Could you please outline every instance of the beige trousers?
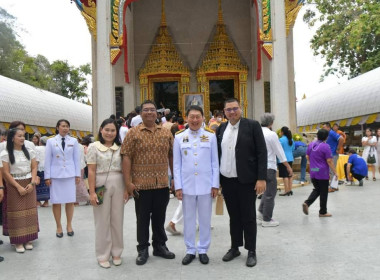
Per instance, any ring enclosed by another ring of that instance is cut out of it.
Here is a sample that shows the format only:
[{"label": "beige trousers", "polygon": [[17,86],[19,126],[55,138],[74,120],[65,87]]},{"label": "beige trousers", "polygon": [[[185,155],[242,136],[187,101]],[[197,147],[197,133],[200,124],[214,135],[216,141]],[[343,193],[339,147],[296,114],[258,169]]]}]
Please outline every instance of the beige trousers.
[{"label": "beige trousers", "polygon": [[[109,172],[106,184],[106,189],[104,193],[104,199],[103,204],[95,207],[93,207],[95,226],[95,242],[96,256],[98,261],[107,261],[111,257],[120,257],[124,248],[123,241],[123,230],[124,208],[124,201],[123,197],[124,191],[124,187],[123,176],[121,172]],[[107,175],[106,173],[96,174],[96,186],[100,186],[104,184],[106,180]]]}]

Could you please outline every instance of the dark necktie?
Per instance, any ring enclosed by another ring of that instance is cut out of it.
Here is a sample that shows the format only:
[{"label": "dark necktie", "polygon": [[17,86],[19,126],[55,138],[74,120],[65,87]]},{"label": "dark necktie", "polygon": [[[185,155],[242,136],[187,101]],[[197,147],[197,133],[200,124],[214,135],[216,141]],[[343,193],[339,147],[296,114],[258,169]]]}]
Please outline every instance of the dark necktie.
[{"label": "dark necktie", "polygon": [[66,149],[65,148],[65,138],[62,138],[62,150]]}]

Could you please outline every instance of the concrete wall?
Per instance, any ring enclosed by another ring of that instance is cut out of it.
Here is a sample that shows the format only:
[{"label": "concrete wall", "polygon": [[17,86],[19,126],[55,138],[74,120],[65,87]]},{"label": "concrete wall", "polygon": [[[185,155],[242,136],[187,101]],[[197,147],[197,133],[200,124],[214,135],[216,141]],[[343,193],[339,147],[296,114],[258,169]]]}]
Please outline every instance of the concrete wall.
[{"label": "concrete wall", "polygon": [[[208,40],[212,39],[211,36],[217,22],[218,4],[218,0],[165,0],[166,19],[169,30],[180,54],[189,67],[191,71],[190,91],[193,92],[197,91],[196,73],[195,70],[204,51]],[[138,77],[138,73],[149,53],[152,43],[153,43],[159,27],[161,18],[161,0],[140,0],[132,4],[133,11],[134,67],[135,73],[134,77],[130,75],[131,81],[135,86],[135,102],[139,104],[139,97],[140,93]],[[251,26],[251,11],[252,1],[248,0],[223,0],[222,3],[223,14],[228,33],[235,44],[244,62],[248,65],[249,69],[247,88],[248,101],[252,99],[252,83],[251,79],[252,75],[252,47]],[[248,116],[252,118],[252,106],[249,106]]]}]

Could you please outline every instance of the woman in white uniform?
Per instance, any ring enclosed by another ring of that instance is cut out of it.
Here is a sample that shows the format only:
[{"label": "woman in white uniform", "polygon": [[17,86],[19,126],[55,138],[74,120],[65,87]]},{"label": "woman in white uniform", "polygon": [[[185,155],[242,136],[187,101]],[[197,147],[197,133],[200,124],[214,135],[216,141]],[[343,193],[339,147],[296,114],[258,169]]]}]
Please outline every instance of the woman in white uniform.
[{"label": "woman in white uniform", "polygon": [[72,226],[72,221],[74,210],[74,204],[76,201],[76,186],[79,182],[81,173],[80,170],[80,155],[78,143],[76,139],[68,135],[70,128],[70,123],[66,120],[62,119],[57,122],[56,129],[56,136],[47,141],[45,155],[45,181],[46,185],[50,186],[50,200],[53,206],[53,212],[57,227],[56,234],[58,238],[63,238],[63,231],[61,221],[61,204],[66,204],[65,206],[67,221],[67,227],[66,227],[68,236],[73,236],[74,232]]}]

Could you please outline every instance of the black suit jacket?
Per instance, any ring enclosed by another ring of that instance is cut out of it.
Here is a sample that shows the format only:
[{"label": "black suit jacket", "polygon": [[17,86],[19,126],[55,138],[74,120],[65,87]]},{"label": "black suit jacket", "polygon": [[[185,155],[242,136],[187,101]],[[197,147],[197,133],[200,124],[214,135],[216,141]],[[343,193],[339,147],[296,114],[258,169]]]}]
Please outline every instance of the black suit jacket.
[{"label": "black suit jacket", "polygon": [[[257,180],[266,180],[267,172],[267,149],[261,126],[257,121],[244,118],[241,118],[240,122],[235,150],[236,165],[238,181],[243,184],[248,184],[252,183],[255,184]],[[216,132],[218,145],[219,159],[221,160],[222,153],[221,146],[223,135],[227,126],[228,122],[220,124]]]}]

